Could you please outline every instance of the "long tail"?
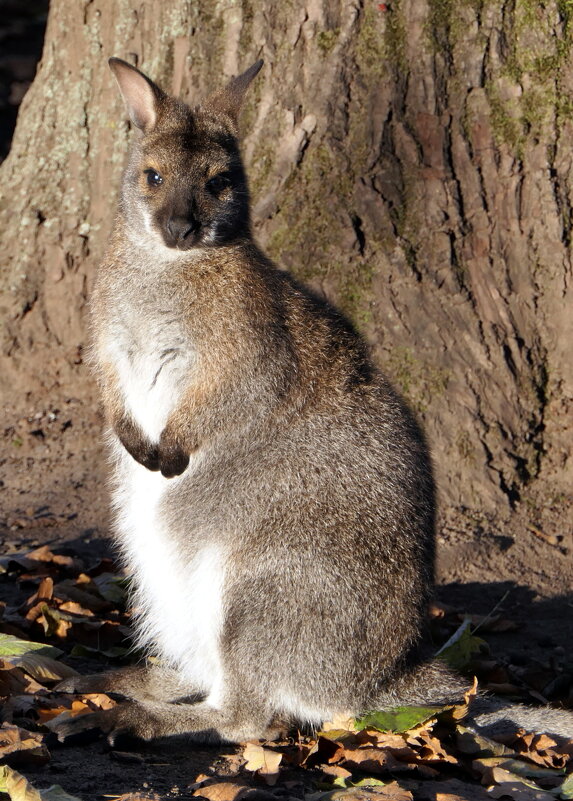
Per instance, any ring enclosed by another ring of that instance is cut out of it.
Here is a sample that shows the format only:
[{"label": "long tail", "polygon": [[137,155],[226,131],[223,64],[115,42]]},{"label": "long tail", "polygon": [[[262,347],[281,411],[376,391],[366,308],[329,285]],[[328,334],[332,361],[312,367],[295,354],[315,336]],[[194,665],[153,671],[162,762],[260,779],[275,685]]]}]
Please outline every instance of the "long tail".
[{"label": "long tail", "polygon": [[[471,701],[469,717],[465,724],[485,734],[492,735],[515,731],[521,727],[529,732],[537,732],[565,738],[573,738],[573,710],[560,709],[551,707],[535,707],[512,703],[502,698],[485,694],[479,694]],[[394,681],[378,695],[377,705],[380,709],[404,705],[434,705],[459,703],[468,689],[468,681],[457,674],[438,660],[420,663]]]}]

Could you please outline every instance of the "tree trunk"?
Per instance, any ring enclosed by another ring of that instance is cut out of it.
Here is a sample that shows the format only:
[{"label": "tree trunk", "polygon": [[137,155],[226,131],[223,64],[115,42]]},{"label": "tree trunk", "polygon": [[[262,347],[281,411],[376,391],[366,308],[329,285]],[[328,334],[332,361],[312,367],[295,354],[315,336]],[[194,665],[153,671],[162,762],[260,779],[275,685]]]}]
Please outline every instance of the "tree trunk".
[{"label": "tree trunk", "polygon": [[31,458],[15,421],[40,403],[75,405],[72,418],[86,421],[86,437],[98,438],[94,388],[85,365],[86,343],[85,313],[91,282],[109,232],[129,133],[124,111],[105,60],[112,54],[133,60],[164,87],[193,102],[261,56],[266,66],[254,85],[243,115],[244,151],[251,179],[256,235],[273,257],[341,306],[370,340],[375,357],[423,418],[435,459],[443,509],[500,517],[526,502],[536,513],[544,506],[564,507],[569,501],[573,476],[571,409],[573,388],[570,237],[573,113],[572,12],[570,0],[463,0],[399,0],[389,3],[308,0],[298,3],[245,0],[164,0],[160,3],[52,0],[42,61],[37,76],[22,105],[11,152],[3,166],[0,229],[3,233],[2,303],[5,320],[0,365],[11,440],[21,441],[16,459]]}]

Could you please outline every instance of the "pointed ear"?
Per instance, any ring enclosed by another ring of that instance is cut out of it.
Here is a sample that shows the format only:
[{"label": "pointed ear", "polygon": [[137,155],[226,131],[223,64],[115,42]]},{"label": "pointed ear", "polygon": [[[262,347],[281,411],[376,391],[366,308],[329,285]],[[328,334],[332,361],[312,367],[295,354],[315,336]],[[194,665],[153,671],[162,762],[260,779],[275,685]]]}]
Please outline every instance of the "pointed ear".
[{"label": "pointed ear", "polygon": [[210,97],[208,105],[216,111],[220,111],[228,115],[237,123],[241,105],[246,91],[252,81],[263,66],[263,60],[259,60],[244,72],[230,81],[225,88]]},{"label": "pointed ear", "polygon": [[109,59],[109,65],[116,79],[130,118],[134,125],[146,133],[153,129],[157,120],[157,105],[159,100],[165,96],[161,89],[157,86],[145,75],[127,62],[114,57]]}]

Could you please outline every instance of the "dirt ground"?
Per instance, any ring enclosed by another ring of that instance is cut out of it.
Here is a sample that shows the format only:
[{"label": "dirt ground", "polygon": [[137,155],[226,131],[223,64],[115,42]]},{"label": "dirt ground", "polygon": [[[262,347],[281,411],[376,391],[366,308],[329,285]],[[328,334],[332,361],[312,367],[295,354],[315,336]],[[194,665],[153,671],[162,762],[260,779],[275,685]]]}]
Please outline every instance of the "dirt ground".
[{"label": "dirt ground", "polygon": [[[550,509],[532,526],[527,509],[518,509],[502,528],[452,512],[444,515],[438,532],[438,600],[464,613],[487,614],[495,610],[519,625],[516,631],[487,635],[492,654],[515,665],[539,665],[541,670],[559,660],[570,667],[573,657],[571,650],[573,611],[572,573],[573,533],[570,519],[553,519]],[[90,559],[110,553],[108,503],[105,456],[100,437],[93,437],[102,424],[93,402],[65,397],[57,399],[28,397],[25,408],[5,407],[0,475],[0,544],[3,554],[47,544]],[[27,777],[39,786],[56,783],[85,800],[106,795],[142,791],[177,797],[190,795],[189,785],[199,773],[224,774],[228,764],[220,755],[234,753],[234,748],[198,748],[183,742],[165,747],[127,744],[125,750],[111,749],[100,739],[86,738],[85,742],[68,746],[51,743],[52,759],[47,766],[25,770]],[[14,596],[14,587],[5,576],[0,578],[0,599],[14,606],[22,600]]]}]

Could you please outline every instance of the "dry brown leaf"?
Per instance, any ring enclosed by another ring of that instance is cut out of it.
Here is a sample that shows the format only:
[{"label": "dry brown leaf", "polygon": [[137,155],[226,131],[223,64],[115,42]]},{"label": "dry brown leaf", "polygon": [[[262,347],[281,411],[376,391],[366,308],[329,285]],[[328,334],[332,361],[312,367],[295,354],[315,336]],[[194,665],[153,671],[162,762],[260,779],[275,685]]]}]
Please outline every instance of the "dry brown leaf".
[{"label": "dry brown leaf", "polygon": [[477,694],[478,686],[478,680],[476,676],[474,676],[472,685],[464,694],[464,700],[463,704],[455,705],[450,714],[455,721],[463,719],[468,713],[472,701]]},{"label": "dry brown leaf", "polygon": [[406,735],[398,734],[387,732],[382,732],[375,730],[365,729],[356,735],[357,742],[361,744],[369,742],[381,748],[389,748],[395,752],[404,749],[409,750],[406,745]]},{"label": "dry brown leaf", "polygon": [[329,764],[338,762],[342,756],[344,747],[340,742],[333,740],[328,736],[320,736],[317,741],[313,743],[300,763],[309,767],[325,763]]},{"label": "dry brown leaf", "polygon": [[68,632],[72,625],[70,621],[60,615],[56,610],[51,608],[44,602],[42,602],[41,614],[36,618],[36,622],[43,626],[45,636],[54,636],[62,639],[66,638]]},{"label": "dry brown leaf", "polygon": [[[96,612],[112,609],[112,604],[105,600],[98,594],[96,594],[97,586],[88,578],[90,583],[84,583],[78,584],[76,580],[68,579],[58,583],[54,589],[55,594],[70,601],[78,602],[81,606]],[[95,588],[94,592],[89,591],[93,585]]]},{"label": "dry brown leaf", "polygon": [[193,796],[200,796],[211,801],[236,801],[248,793],[250,788],[246,785],[235,782],[217,782],[212,784],[204,784],[193,792]]},{"label": "dry brown leaf", "polygon": [[384,774],[394,770],[404,770],[407,764],[397,759],[389,750],[373,748],[358,748],[354,749],[344,749],[341,765],[351,771],[358,769],[365,772],[377,774]]},{"label": "dry brown leaf", "polygon": [[61,723],[75,717],[92,712],[93,710],[89,705],[81,700],[75,699],[72,702],[70,707],[64,707],[60,710],[58,715],[54,716],[47,720],[42,721],[44,726],[54,732]]},{"label": "dry brown leaf", "polygon": [[558,744],[550,735],[530,733],[522,729],[514,733],[503,735],[496,735],[495,740],[510,748],[520,756],[540,766],[557,769],[566,768],[573,759],[573,740],[562,741]]},{"label": "dry brown leaf", "polygon": [[43,613],[45,605],[45,601],[41,600],[31,606],[26,613],[25,619],[33,622],[37,620]]},{"label": "dry brown leaf", "polygon": [[247,743],[244,749],[243,755],[246,761],[245,769],[255,772],[256,770],[263,777],[267,784],[271,785],[275,784],[279,774],[279,766],[282,760],[282,754],[253,743]]},{"label": "dry brown leaf", "polygon": [[97,710],[105,710],[110,709],[116,706],[117,702],[104,693],[86,693],[81,695],[81,703],[87,702],[90,707]]},{"label": "dry brown leaf", "polygon": [[508,797],[515,801],[555,801],[555,795],[540,789],[530,786],[518,777],[508,771],[501,768],[494,768],[492,771],[492,780],[496,783],[492,787],[488,787],[488,792],[492,798],[501,798]]},{"label": "dry brown leaf", "polygon": [[320,795],[319,801],[413,801],[413,796],[410,791],[400,786],[397,782],[394,781],[384,785],[370,786],[358,786],[334,790]]},{"label": "dry brown leaf", "polygon": [[50,759],[50,754],[43,742],[43,735],[34,732],[30,732],[15,725],[4,723],[0,727],[0,758],[3,762],[13,765],[25,763],[38,765],[47,763]]},{"label": "dry brown leaf", "polygon": [[322,724],[321,731],[326,732],[335,730],[346,731],[355,731],[354,722],[354,716],[349,712],[344,712],[336,716],[330,721],[326,721]]},{"label": "dry brown leaf", "polygon": [[352,777],[352,773],[348,770],[338,765],[322,765],[320,769],[323,774],[329,777],[336,778],[340,778],[344,779]]},{"label": "dry brown leaf", "polygon": [[92,706],[85,700],[81,700],[77,698],[69,698],[55,702],[50,699],[46,699],[43,703],[41,707],[37,709],[38,719],[41,724],[46,725],[50,721],[66,713],[65,718],[77,716],[93,710],[96,707]]},{"label": "dry brown leaf", "polygon": [[69,613],[83,617],[93,617],[94,613],[92,610],[82,606],[75,601],[66,601],[58,604],[58,609]]},{"label": "dry brown leaf", "polygon": [[417,746],[418,754],[418,758],[424,762],[457,764],[458,760],[444,749],[440,740],[431,734],[422,732],[415,737],[408,739],[408,744]]},{"label": "dry brown leaf", "polygon": [[44,545],[26,554],[26,558],[36,562],[49,563],[72,570],[80,570],[83,566],[80,561],[72,557],[53,553],[47,545]]},{"label": "dry brown leaf", "polygon": [[51,600],[53,596],[54,584],[52,577],[47,576],[42,579],[37,590],[26,602],[25,606],[30,606],[40,601],[44,601]]},{"label": "dry brown leaf", "polygon": [[0,697],[5,697],[17,694],[34,694],[43,691],[47,692],[46,688],[24,672],[21,668],[11,664],[7,659],[0,658]]}]

